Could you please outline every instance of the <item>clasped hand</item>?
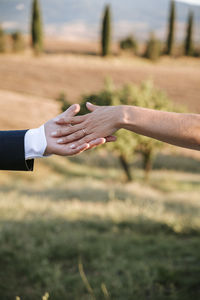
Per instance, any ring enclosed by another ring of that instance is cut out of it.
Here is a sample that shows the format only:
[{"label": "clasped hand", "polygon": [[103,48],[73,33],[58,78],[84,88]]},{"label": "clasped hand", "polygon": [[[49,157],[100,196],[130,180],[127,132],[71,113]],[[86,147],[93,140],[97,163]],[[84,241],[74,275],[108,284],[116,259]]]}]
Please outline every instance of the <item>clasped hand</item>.
[{"label": "clasped hand", "polygon": [[72,105],[69,109],[60,115],[56,118],[49,121],[45,124],[45,132],[47,140],[47,147],[44,155],[56,154],[65,156],[78,154],[84,151],[103,144],[106,142],[112,142],[116,140],[116,137],[111,135],[120,128],[117,127],[117,120],[116,115],[114,111],[117,107],[101,107],[90,104],[92,103],[87,103],[87,109],[92,112],[83,116],[75,116],[80,110],[80,106],[77,104]]}]

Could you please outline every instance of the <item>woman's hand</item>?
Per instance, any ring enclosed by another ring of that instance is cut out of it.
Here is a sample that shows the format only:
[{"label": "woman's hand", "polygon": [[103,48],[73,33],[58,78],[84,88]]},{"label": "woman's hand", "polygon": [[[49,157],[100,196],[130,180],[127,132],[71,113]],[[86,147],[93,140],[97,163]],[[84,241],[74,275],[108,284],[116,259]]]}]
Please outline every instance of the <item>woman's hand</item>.
[{"label": "woman's hand", "polygon": [[62,117],[57,120],[56,119],[56,123],[60,125],[70,125],[66,128],[61,129],[52,132],[51,136],[59,138],[57,141],[58,144],[67,144],[73,142],[71,146],[73,150],[80,146],[93,140],[100,138],[106,138],[106,142],[115,141],[117,138],[111,135],[119,129],[120,110],[118,106],[96,106],[90,103],[87,103],[87,107],[92,113],[83,116],[71,117],[68,118]]},{"label": "woman's hand", "polygon": [[95,139],[88,141],[88,143],[82,142],[84,143],[79,143],[78,147],[76,149],[72,147],[73,143],[63,144],[59,144],[56,139],[52,137],[51,133],[56,131],[58,132],[62,131],[65,132],[72,128],[71,127],[70,125],[60,124],[60,125],[56,123],[57,118],[62,119],[71,118],[75,116],[80,110],[80,106],[76,104],[74,104],[66,111],[60,115],[55,119],[49,120],[44,126],[45,130],[45,134],[47,142],[47,146],[44,155],[48,155],[55,154],[63,156],[70,156],[74,155],[79,154],[84,151],[103,144],[106,142],[106,138],[101,138]]}]

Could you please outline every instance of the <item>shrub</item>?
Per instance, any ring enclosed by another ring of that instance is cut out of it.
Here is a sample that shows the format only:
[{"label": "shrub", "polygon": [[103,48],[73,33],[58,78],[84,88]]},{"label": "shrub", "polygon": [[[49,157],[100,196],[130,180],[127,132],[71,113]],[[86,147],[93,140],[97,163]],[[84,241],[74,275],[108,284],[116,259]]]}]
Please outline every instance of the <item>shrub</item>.
[{"label": "shrub", "polygon": [[134,50],[132,51],[136,54],[138,49],[138,45],[136,39],[132,36],[130,36],[120,41],[120,48],[123,50]]},{"label": "shrub", "polygon": [[4,32],[1,26],[0,27],[0,53],[4,53],[6,49],[5,36]]},{"label": "shrub", "polygon": [[13,45],[13,51],[16,52],[20,52],[24,50],[25,48],[25,46],[22,34],[21,33],[17,31],[18,32],[14,32],[12,35]]},{"label": "shrub", "polygon": [[160,58],[161,54],[161,42],[157,39],[155,37],[152,33],[150,37],[150,38],[147,42],[146,48],[145,57],[153,61],[157,61]]}]

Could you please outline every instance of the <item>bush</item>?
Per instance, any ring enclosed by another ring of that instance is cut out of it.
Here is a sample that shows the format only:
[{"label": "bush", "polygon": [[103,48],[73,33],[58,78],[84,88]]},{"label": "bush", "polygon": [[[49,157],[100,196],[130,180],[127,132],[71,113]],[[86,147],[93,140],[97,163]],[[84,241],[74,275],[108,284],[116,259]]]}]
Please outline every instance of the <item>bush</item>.
[{"label": "bush", "polygon": [[130,36],[120,41],[120,49],[125,50],[134,50],[132,51],[136,54],[138,49],[138,45],[136,39],[132,36]]},{"label": "bush", "polygon": [[25,46],[22,34],[21,33],[17,31],[18,32],[14,32],[12,35],[13,45],[13,51],[16,52],[20,52],[24,50],[25,48]]},{"label": "bush", "polygon": [[5,35],[3,30],[1,26],[0,27],[0,53],[4,53],[6,49]]},{"label": "bush", "polygon": [[146,50],[145,55],[145,57],[153,61],[157,61],[160,58],[161,54],[161,43],[158,39],[157,40],[153,34],[150,37],[150,38],[147,42]]}]

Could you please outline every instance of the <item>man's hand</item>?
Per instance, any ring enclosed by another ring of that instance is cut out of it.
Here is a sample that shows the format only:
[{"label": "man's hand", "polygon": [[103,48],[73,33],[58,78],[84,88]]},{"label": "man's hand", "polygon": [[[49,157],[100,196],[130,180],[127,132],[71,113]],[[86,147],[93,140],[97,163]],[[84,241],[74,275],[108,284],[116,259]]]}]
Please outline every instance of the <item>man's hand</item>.
[{"label": "man's hand", "polygon": [[58,143],[57,140],[52,133],[59,132],[65,132],[66,137],[68,130],[69,132],[72,126],[73,125],[67,124],[59,124],[56,122],[60,119],[72,118],[73,117],[80,111],[80,106],[77,104],[73,104],[70,108],[60,115],[44,124],[46,138],[47,142],[47,146],[44,154],[45,156],[53,154],[64,156],[70,156],[78,154],[88,149],[104,144],[106,141],[106,139],[102,138],[95,139],[91,140],[86,143],[84,142],[79,144],[76,148],[76,150],[73,146],[73,143],[61,144]]}]

